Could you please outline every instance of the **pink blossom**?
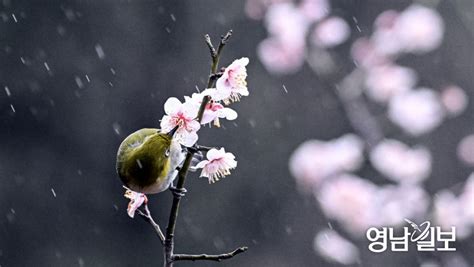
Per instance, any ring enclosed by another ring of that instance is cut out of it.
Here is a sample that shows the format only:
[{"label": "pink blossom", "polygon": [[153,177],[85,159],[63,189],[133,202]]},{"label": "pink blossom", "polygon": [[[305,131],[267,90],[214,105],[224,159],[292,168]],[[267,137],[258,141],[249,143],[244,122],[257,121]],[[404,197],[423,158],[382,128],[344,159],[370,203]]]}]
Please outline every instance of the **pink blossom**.
[{"label": "pink blossom", "polygon": [[197,111],[194,105],[190,103],[181,103],[177,98],[171,97],[165,103],[164,108],[166,115],[164,115],[161,121],[160,126],[162,131],[167,132],[171,131],[175,126],[180,126],[174,136],[182,145],[190,147],[197,141],[198,137],[197,132],[200,128],[200,124],[195,119],[197,115]]},{"label": "pink blossom", "polygon": [[408,91],[391,98],[389,105],[388,115],[390,120],[402,128],[406,132],[415,136],[427,133],[440,125],[444,117],[444,110],[436,93],[429,89],[425,88],[420,88],[420,89]]},{"label": "pink blossom", "polygon": [[302,0],[300,3],[299,8],[302,14],[311,22],[315,22],[319,21],[328,15],[330,11],[330,6],[327,0]]},{"label": "pink blossom", "polygon": [[317,140],[309,140],[300,145],[293,153],[290,158],[289,163],[290,172],[302,187],[310,186],[311,187],[319,185],[323,179],[341,172],[355,170],[359,168],[363,160],[363,143],[357,136],[349,134],[331,141],[325,142]]},{"label": "pink blossom", "polygon": [[364,234],[367,229],[372,226],[377,225],[378,220],[378,216],[375,211],[375,197],[378,190],[376,185],[366,180],[356,176],[347,174],[343,174],[326,181],[319,190],[315,191],[315,195],[319,202],[325,215],[340,222],[347,230],[353,234],[358,235]]},{"label": "pink blossom", "polygon": [[144,204],[145,204],[149,201],[148,200],[145,194],[139,193],[131,190],[125,187],[126,191],[123,197],[130,199],[127,210],[128,215],[132,218],[134,218],[135,213],[138,208]]},{"label": "pink blossom", "polygon": [[[211,99],[205,108],[201,122],[201,124],[207,124],[213,122],[215,126],[219,127],[220,125],[219,118],[224,118],[228,120],[235,120],[238,115],[233,109],[225,107],[221,104]],[[202,102],[203,96],[207,94],[211,95],[215,93],[216,89],[207,89],[200,94],[195,93],[190,97],[185,96],[185,102],[193,105],[198,111]]]},{"label": "pink blossom", "polygon": [[434,209],[433,214],[435,222],[438,225],[444,230],[451,230],[452,226],[456,227],[456,234],[458,238],[463,239],[467,237],[471,234],[472,228],[472,223],[469,219],[468,211],[465,208],[464,203],[459,200],[451,191],[443,190],[436,194],[434,201]]},{"label": "pink blossom", "polygon": [[293,3],[279,3],[273,5],[269,8],[265,18],[265,22],[267,30],[273,38],[275,38],[282,42],[286,46],[294,47],[304,45],[306,35],[309,25],[309,21]]},{"label": "pink blossom", "polygon": [[459,87],[455,85],[451,85],[444,88],[441,93],[441,101],[446,110],[448,114],[452,116],[456,116],[460,114],[467,108],[468,104],[468,98],[464,90]]},{"label": "pink blossom", "polygon": [[284,2],[288,2],[292,0],[247,0],[245,6],[245,11],[248,17],[249,17],[256,20],[262,19],[268,7],[274,4]]},{"label": "pink blossom", "polygon": [[352,44],[351,51],[351,55],[357,64],[365,68],[370,68],[378,65],[385,64],[389,63],[390,61],[387,57],[378,51],[376,45],[375,47],[374,42],[366,38],[359,38]]},{"label": "pink blossom", "polygon": [[424,219],[430,203],[429,195],[424,191],[422,187],[405,184],[395,186],[393,185],[382,186],[377,192],[375,202],[377,206],[376,208],[379,220],[378,225],[389,226],[398,226],[404,224],[404,219],[409,218],[412,220],[419,220]]},{"label": "pink blossom", "polygon": [[444,24],[442,19],[438,13],[433,9],[422,6],[417,4],[413,4],[401,13],[396,22],[394,27],[397,35],[405,51],[416,53],[422,53],[431,51],[437,48],[442,42],[444,31]]},{"label": "pink blossom", "polygon": [[371,37],[371,39],[377,52],[387,56],[392,56],[402,51],[403,45],[398,37],[397,32],[395,27],[397,20],[399,17],[399,13],[393,10],[388,10],[381,13],[376,19],[374,24],[375,26],[375,30]]},{"label": "pink blossom", "polygon": [[294,73],[299,70],[302,66],[304,62],[305,58],[305,45],[300,43],[296,43],[286,44],[274,37],[271,37],[264,40],[258,45],[257,49],[257,53],[261,62],[269,72],[279,74],[289,74]]},{"label": "pink blossom", "polygon": [[224,101],[225,104],[232,102],[239,101],[241,96],[248,96],[249,92],[247,86],[246,77],[247,79],[247,72],[246,67],[249,62],[249,58],[244,57],[236,60],[225,69],[223,75],[217,80],[216,85],[216,93],[211,97],[216,101]]},{"label": "pink blossom", "polygon": [[377,66],[368,69],[366,80],[365,82],[368,96],[375,100],[375,101],[385,103],[392,97],[406,91],[410,90],[416,83],[417,78],[415,71],[409,68],[390,64],[386,64],[384,65]]},{"label": "pink blossom", "polygon": [[230,170],[236,168],[237,164],[237,161],[235,161],[235,157],[232,153],[226,152],[224,148],[218,150],[213,148],[207,152],[207,160],[200,161],[196,166],[196,168],[202,168],[201,177],[208,177],[209,183],[213,183],[219,180],[219,178],[224,177],[230,174]]},{"label": "pink blossom", "polygon": [[411,148],[397,140],[385,139],[376,146],[370,153],[370,160],[374,168],[383,174],[388,178],[395,181],[403,183],[417,183],[427,179],[431,171],[431,154],[426,148],[420,147]]},{"label": "pink blossom", "polygon": [[470,134],[470,135],[465,136],[460,142],[457,147],[457,152],[458,158],[462,160],[465,163],[471,166],[474,166],[474,134]]},{"label": "pink blossom", "polygon": [[349,241],[338,234],[335,230],[325,229],[317,234],[314,240],[314,249],[322,256],[328,260],[334,262],[345,265],[354,264],[359,261],[359,252],[357,247]]},{"label": "pink blossom", "polygon": [[459,198],[459,202],[460,201],[464,211],[465,211],[465,216],[467,221],[474,227],[474,173],[471,173],[466,182],[462,193]]},{"label": "pink blossom", "polygon": [[328,48],[336,46],[346,41],[350,34],[350,29],[346,22],[342,18],[336,17],[330,17],[319,23],[316,27],[312,34],[311,38],[312,42],[316,45],[324,48]]}]

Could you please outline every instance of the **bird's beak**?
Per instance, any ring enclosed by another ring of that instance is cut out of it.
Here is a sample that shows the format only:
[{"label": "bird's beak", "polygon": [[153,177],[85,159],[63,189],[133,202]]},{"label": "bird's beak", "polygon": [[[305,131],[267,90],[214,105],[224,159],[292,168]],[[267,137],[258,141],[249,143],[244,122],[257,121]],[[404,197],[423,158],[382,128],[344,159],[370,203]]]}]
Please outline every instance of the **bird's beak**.
[{"label": "bird's beak", "polygon": [[173,137],[176,131],[178,130],[179,126],[180,125],[178,125],[174,127],[171,131],[167,133],[168,136]]}]

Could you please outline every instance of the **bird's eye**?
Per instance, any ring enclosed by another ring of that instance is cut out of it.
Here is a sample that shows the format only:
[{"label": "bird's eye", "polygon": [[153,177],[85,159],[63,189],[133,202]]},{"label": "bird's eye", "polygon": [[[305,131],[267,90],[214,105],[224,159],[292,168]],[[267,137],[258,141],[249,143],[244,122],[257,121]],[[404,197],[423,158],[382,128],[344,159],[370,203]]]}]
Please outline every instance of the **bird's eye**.
[{"label": "bird's eye", "polygon": [[170,153],[170,149],[168,149],[170,148],[166,149],[165,154],[166,157],[169,157]]}]

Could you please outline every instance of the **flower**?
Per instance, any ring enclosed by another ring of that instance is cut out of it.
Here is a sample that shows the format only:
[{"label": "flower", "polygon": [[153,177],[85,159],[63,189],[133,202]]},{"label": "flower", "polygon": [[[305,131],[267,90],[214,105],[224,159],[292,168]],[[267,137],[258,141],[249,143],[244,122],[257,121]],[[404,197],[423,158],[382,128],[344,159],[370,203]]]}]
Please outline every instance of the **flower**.
[{"label": "flower", "polygon": [[314,44],[324,48],[328,48],[336,46],[341,44],[346,41],[350,34],[350,29],[346,22],[342,18],[336,17],[330,17],[319,23],[316,27],[312,34],[312,41]]},{"label": "flower", "polygon": [[400,14],[396,21],[394,26],[395,28],[396,34],[402,44],[403,49],[408,52],[419,53],[429,52],[437,48],[442,42],[444,31],[444,24],[442,19],[438,13],[433,9],[425,7],[421,5],[414,4],[409,7]]},{"label": "flower", "polygon": [[356,236],[364,234],[368,227],[374,226],[378,225],[379,217],[375,204],[376,194],[378,191],[378,187],[368,180],[349,174],[342,174],[326,181],[319,190],[315,190],[315,195],[325,215],[330,218],[338,221],[350,232]]},{"label": "flower", "polygon": [[392,97],[409,90],[416,84],[417,77],[415,72],[410,68],[389,64],[368,68],[367,75],[365,82],[367,95],[374,100],[378,102],[385,103]]},{"label": "flower", "polygon": [[426,148],[420,147],[411,148],[397,140],[385,139],[378,144],[370,153],[370,160],[374,168],[392,180],[404,183],[417,183],[427,178],[431,172],[431,157],[430,153]]},{"label": "flower", "polygon": [[461,199],[456,197],[451,191],[447,190],[443,190],[437,193],[434,202],[434,207],[433,216],[436,223],[444,230],[450,230],[452,226],[456,227],[456,234],[459,239],[463,239],[467,237],[471,234],[472,230],[472,222],[469,217],[469,211],[464,208],[466,208],[465,203],[463,203]]},{"label": "flower", "polygon": [[198,111],[196,109],[191,103],[181,103],[176,97],[170,97],[165,103],[164,108],[166,115],[164,115],[161,121],[160,125],[162,132],[168,132],[172,130],[175,126],[180,126],[174,136],[182,145],[189,147],[193,145],[197,141],[198,137],[197,132],[200,128],[200,124],[195,120]]},{"label": "flower", "polygon": [[441,101],[447,112],[451,116],[455,116],[459,115],[467,108],[469,100],[464,90],[459,87],[455,85],[449,85],[442,90],[441,95]]},{"label": "flower", "polygon": [[469,166],[474,166],[474,134],[470,134],[462,138],[457,147],[457,155],[459,159]]},{"label": "flower", "polygon": [[437,127],[442,121],[444,117],[444,110],[436,93],[429,89],[425,88],[421,88],[416,90],[412,90],[399,94],[391,99],[389,103],[388,115],[390,120],[399,126],[408,133],[415,136],[427,133]]},{"label": "flower", "polygon": [[[201,124],[206,124],[214,121],[214,126],[220,127],[219,118],[224,118],[228,120],[235,120],[238,115],[233,109],[225,107],[221,104],[211,99],[206,106],[201,120]],[[191,97],[185,96],[185,102],[194,105],[197,110],[198,110],[202,102],[203,97],[206,95],[211,95],[217,90],[213,89],[207,89],[200,94],[194,93]]]},{"label": "flower", "polygon": [[249,62],[249,58],[244,57],[236,60],[225,69],[223,75],[217,80],[216,85],[216,89],[215,94],[211,97],[216,101],[223,101],[227,104],[231,102],[239,101],[241,96],[248,96],[249,94],[246,81],[247,73],[246,67]]},{"label": "flower", "polygon": [[145,194],[136,192],[131,190],[124,186],[126,190],[124,197],[130,199],[127,210],[128,215],[132,218],[134,218],[135,213],[138,208],[142,205],[144,204],[146,205],[148,201],[148,200]]},{"label": "flower", "polygon": [[304,63],[306,50],[304,45],[299,42],[289,43],[285,43],[278,39],[274,37],[270,37],[260,42],[257,48],[257,53],[262,63],[269,72],[277,74],[289,74],[294,73],[300,69]]},{"label": "flower", "polygon": [[196,165],[196,168],[202,168],[201,177],[208,177],[209,183],[213,183],[219,180],[219,178],[224,177],[230,174],[230,170],[236,168],[237,164],[237,161],[235,161],[235,157],[232,153],[226,152],[224,148],[218,150],[214,148],[208,151],[206,157],[207,155],[207,160],[203,160]]},{"label": "flower", "polygon": [[325,229],[317,234],[314,240],[314,249],[322,256],[328,260],[334,262],[346,265],[355,264],[359,259],[359,251],[357,247],[349,241],[339,235],[335,230]]},{"label": "flower", "polygon": [[336,139],[326,142],[318,140],[309,140],[301,144],[294,152],[290,158],[289,163],[290,172],[303,188],[317,186],[325,179],[330,176],[346,171],[352,171],[359,168],[363,160],[363,143],[358,136],[348,134]]},{"label": "flower", "polygon": [[320,20],[328,15],[330,11],[330,5],[327,0],[302,0],[300,3],[299,8],[301,13],[311,22],[316,22]]}]

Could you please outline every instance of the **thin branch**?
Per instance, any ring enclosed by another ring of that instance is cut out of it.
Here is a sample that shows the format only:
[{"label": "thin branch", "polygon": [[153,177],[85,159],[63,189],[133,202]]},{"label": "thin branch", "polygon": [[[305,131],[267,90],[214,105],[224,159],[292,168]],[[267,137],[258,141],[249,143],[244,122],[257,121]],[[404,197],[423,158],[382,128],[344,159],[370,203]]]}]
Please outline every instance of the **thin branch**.
[{"label": "thin branch", "polygon": [[201,254],[194,255],[188,254],[174,254],[172,258],[173,261],[186,261],[184,260],[194,261],[201,260],[216,261],[220,262],[220,261],[231,258],[235,256],[248,250],[248,247],[241,247],[229,253],[215,255]]},{"label": "thin branch", "polygon": [[232,35],[232,30],[229,30],[225,35],[221,36],[221,39],[217,50],[217,52],[212,44],[212,43],[208,34],[205,35],[205,41],[208,46],[210,50],[212,60],[210,74],[208,79],[207,88],[212,88],[213,84],[215,80],[214,76],[216,75],[218,67],[220,55],[224,47],[228,42]]},{"label": "thin branch", "polygon": [[144,212],[139,209],[137,211],[140,216],[146,221],[150,223],[153,227],[156,233],[160,239],[161,243],[164,244],[165,238],[165,237],[159,225],[155,222],[147,205],[145,203],[145,212]]}]

